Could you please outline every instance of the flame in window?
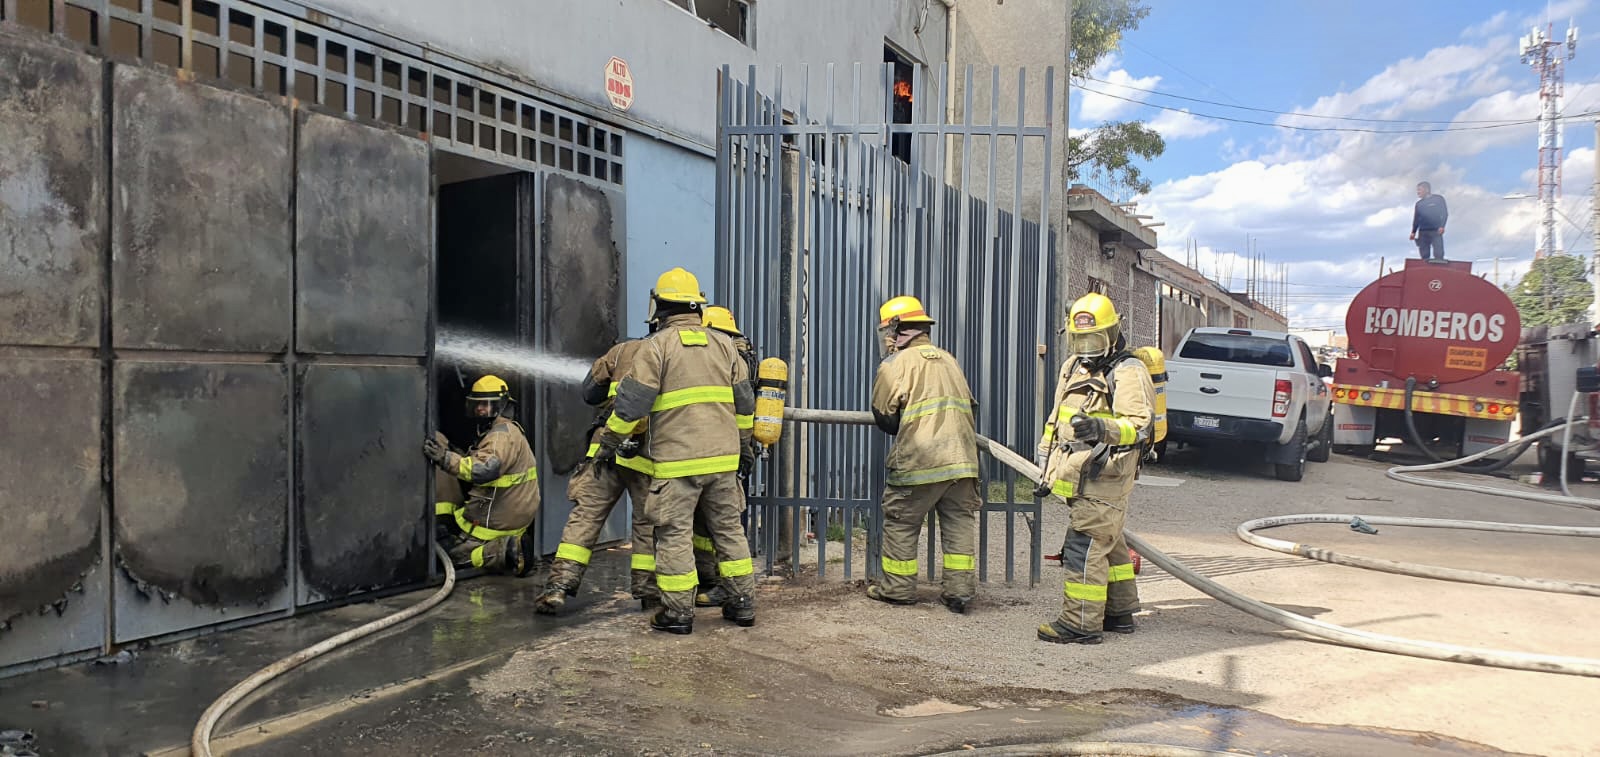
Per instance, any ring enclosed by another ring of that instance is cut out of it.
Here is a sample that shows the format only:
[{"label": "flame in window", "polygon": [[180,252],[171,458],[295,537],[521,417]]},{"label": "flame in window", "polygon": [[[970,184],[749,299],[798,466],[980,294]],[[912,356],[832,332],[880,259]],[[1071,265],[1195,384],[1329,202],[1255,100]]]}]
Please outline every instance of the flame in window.
[{"label": "flame in window", "polygon": [[903,100],[909,103],[913,101],[912,88],[911,83],[907,81],[901,80],[895,82],[894,89],[894,94],[896,99]]}]

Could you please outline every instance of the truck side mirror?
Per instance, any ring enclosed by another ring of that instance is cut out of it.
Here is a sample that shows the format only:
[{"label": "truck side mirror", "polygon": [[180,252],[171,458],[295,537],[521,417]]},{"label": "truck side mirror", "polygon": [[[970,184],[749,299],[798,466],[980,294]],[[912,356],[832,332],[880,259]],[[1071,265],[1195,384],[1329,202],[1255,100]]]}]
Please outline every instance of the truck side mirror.
[{"label": "truck side mirror", "polygon": [[1334,374],[1333,369],[1328,365],[1324,363],[1319,363],[1317,367],[1317,373],[1320,378],[1331,378]]}]

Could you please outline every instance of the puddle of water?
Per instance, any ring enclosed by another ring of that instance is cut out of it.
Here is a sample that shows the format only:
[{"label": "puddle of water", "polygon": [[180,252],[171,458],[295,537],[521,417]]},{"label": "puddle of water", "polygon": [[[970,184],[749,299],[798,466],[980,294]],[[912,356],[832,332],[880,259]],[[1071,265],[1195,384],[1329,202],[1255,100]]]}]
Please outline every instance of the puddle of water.
[{"label": "puddle of water", "polygon": [[916,704],[895,708],[883,710],[882,714],[893,717],[908,718],[933,716],[976,711],[980,707],[956,704],[936,698],[932,698]]}]

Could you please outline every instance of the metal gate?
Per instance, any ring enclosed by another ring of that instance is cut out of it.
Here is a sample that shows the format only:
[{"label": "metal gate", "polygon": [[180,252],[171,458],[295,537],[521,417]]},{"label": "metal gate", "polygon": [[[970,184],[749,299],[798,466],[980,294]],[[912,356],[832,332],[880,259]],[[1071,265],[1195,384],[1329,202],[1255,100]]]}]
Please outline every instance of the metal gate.
[{"label": "metal gate", "polygon": [[[754,66],[741,81],[726,67],[719,78],[717,212],[718,302],[729,306],[763,354],[781,356],[790,364],[789,403],[809,408],[867,410],[878,359],[877,306],[898,293],[919,295],[938,321],[933,342],[957,356],[978,399],[978,432],[1023,451],[1034,445],[1054,360],[1049,318],[1055,238],[1046,239],[1050,204],[1051,123],[1027,124],[1028,73],[1016,71],[1015,120],[1002,124],[1000,69],[990,70],[987,118],[974,124],[974,71],[964,70],[960,124],[942,112],[951,79],[946,66],[933,81],[918,68],[897,80],[894,66],[853,66],[846,81],[830,63],[818,84],[807,67],[787,83],[780,67],[763,82]],[[859,532],[868,576],[880,575],[881,500],[888,438],[873,428],[787,424],[782,442],[751,483],[752,539],[769,572],[782,560],[799,566],[804,533],[816,534],[816,574],[828,574],[830,536],[842,541],[843,576],[853,578]],[[1003,527],[1006,582],[1015,580],[1018,541],[1027,540],[1029,584],[1040,579],[1039,501],[1002,465],[985,459],[981,487],[986,499],[979,532],[979,579],[989,581],[992,531]],[[1053,111],[1054,70],[1043,72],[1044,114]],[[930,515],[926,570],[934,577],[936,518]],[[1010,193],[1001,190],[996,177],[1010,169]],[[820,90],[827,104],[814,107],[810,98]],[[902,101],[898,120],[892,117],[897,90]],[[786,84],[800,94],[785,100]],[[1031,174],[1040,184],[1025,188]]]}]

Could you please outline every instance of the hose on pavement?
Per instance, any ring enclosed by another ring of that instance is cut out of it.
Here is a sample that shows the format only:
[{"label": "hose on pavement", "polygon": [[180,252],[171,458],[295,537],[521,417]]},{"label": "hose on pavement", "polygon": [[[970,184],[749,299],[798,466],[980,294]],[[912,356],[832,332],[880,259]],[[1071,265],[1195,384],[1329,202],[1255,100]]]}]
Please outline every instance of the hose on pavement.
[{"label": "hose on pavement", "polygon": [[[1190,586],[1234,608],[1267,622],[1314,637],[1357,648],[1421,658],[1505,668],[1600,678],[1600,659],[1583,658],[1507,651],[1409,639],[1343,627],[1287,611],[1238,593],[1196,572],[1157,549],[1132,532],[1124,531],[1126,542],[1144,558]],[[868,412],[785,408],[785,418],[791,421],[867,425],[873,422]],[[1042,473],[1037,466],[998,442],[979,435],[978,442],[981,448],[1028,480],[1038,480]],[[1498,447],[1458,461],[1448,461],[1413,468],[1439,469],[1478,459],[1502,449]],[[1539,433],[1556,433],[1564,427],[1558,426]],[[1489,487],[1471,487],[1468,491],[1482,491]],[[1518,493],[1501,496],[1522,496]]]},{"label": "hose on pavement", "polygon": [[402,623],[427,611],[442,602],[452,591],[456,582],[455,568],[447,553],[435,544],[435,553],[445,568],[445,579],[440,589],[421,602],[390,615],[336,635],[317,644],[287,656],[263,668],[234,686],[215,701],[204,711],[192,734],[191,751],[194,757],[212,757],[210,741],[213,730],[224,714],[249,694],[268,682],[323,654],[349,643]]},{"label": "hose on pavement", "polygon": [[1456,481],[1447,481],[1424,478],[1412,474],[1454,468],[1520,446],[1525,448],[1528,443],[1568,431],[1572,427],[1587,420],[1586,416],[1580,417],[1542,429],[1519,440],[1509,442],[1459,459],[1418,465],[1390,467],[1385,474],[1392,479],[1424,486],[1514,498],[1589,509],[1600,509],[1600,500],[1591,498],[1561,495],[1522,489],[1510,489]]}]

